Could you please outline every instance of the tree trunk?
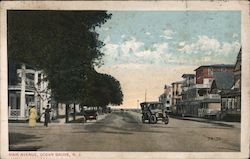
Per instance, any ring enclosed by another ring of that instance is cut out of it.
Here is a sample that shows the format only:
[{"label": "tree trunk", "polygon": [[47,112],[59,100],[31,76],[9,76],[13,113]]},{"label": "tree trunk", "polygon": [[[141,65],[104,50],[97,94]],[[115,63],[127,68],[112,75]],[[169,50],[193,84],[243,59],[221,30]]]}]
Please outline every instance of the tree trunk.
[{"label": "tree trunk", "polygon": [[74,102],[74,109],[73,107],[74,111],[73,116],[73,120],[76,120],[76,104]]},{"label": "tree trunk", "polygon": [[59,114],[59,108],[58,104],[60,103],[56,102],[56,118],[58,118]]},{"label": "tree trunk", "polygon": [[69,104],[66,104],[65,115],[65,123],[68,123],[69,122],[69,118],[68,114]]}]

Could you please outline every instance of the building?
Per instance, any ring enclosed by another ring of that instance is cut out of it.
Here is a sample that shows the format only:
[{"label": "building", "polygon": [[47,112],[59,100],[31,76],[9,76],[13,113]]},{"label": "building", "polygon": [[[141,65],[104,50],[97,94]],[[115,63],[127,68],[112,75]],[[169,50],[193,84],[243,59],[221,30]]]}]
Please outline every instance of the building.
[{"label": "building", "polygon": [[9,119],[12,120],[25,120],[28,118],[29,112],[28,114],[29,106],[34,105],[36,106],[38,116],[40,116],[44,110],[43,109],[44,107],[45,109],[48,104],[50,104],[51,99],[51,95],[50,90],[47,89],[48,84],[49,83],[44,80],[45,76],[41,70],[37,70],[27,65],[14,63],[15,62],[9,62],[8,89],[8,107]]},{"label": "building", "polygon": [[183,81],[181,87],[181,100],[179,102],[176,106],[177,114],[182,115],[187,114],[188,102],[194,100],[195,96],[195,92],[191,89],[195,84],[195,75],[193,74],[184,74],[182,75]]},{"label": "building", "polygon": [[[223,81],[221,77],[225,76],[229,81],[233,81],[232,80],[233,65],[227,65],[221,64],[223,65],[205,65],[198,67],[195,71],[195,75],[189,74],[185,74],[182,76],[184,80],[182,88],[182,99],[177,106],[177,111],[179,115],[185,116],[200,117],[213,118],[217,118],[220,111],[220,96],[218,91],[224,90],[229,88],[227,84],[224,89]],[[213,87],[212,91],[210,90],[213,82]],[[217,91],[214,93],[212,92]]]},{"label": "building", "polygon": [[193,74],[183,74],[182,77],[184,79],[183,83],[181,87],[182,89],[182,94],[181,92],[182,98],[182,100],[187,100],[191,98],[193,98],[193,96],[190,97],[191,94],[190,89],[192,87],[195,85],[195,75]]},{"label": "building", "polygon": [[209,93],[207,97],[207,101],[208,99],[211,101],[207,102],[203,102],[202,105],[201,109],[199,111],[199,116],[202,117],[217,119],[220,119],[221,103],[221,99],[220,94],[225,92],[229,92],[233,85],[233,72],[215,72],[213,76],[214,76],[211,85]]},{"label": "building", "polygon": [[201,84],[206,85],[211,84],[212,81],[214,76],[213,74],[216,72],[233,72],[234,68],[234,65],[224,64],[220,64],[216,65],[203,65],[199,67],[196,70],[195,68],[196,76],[196,84]]},{"label": "building", "polygon": [[241,65],[242,49],[240,49],[237,58],[234,68],[233,72],[234,78],[234,82],[231,90],[227,92],[222,92],[221,95],[221,119],[233,121],[240,121],[241,115]]},{"label": "building", "polygon": [[165,85],[164,88],[164,93],[159,96],[159,102],[162,102],[166,108],[167,111],[170,112],[171,112],[171,99],[172,101],[171,96],[171,86],[167,85]]},{"label": "building", "polygon": [[183,82],[181,81],[177,81],[179,82],[174,82],[170,85],[172,85],[172,91],[171,95],[172,93],[171,108],[173,110],[171,110],[173,114],[176,114],[177,112],[177,104],[181,101],[182,97],[181,95],[182,87],[181,87]]}]

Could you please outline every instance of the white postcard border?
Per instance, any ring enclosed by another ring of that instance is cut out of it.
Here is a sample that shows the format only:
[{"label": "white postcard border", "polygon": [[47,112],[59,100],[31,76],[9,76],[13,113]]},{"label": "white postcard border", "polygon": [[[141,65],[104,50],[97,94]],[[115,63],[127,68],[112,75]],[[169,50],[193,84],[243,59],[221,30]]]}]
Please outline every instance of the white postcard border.
[{"label": "white postcard border", "polygon": [[[172,1],[117,1],[43,1],[26,1],[22,2],[18,1],[13,2],[9,1],[1,2],[1,45],[0,43],[1,50],[0,59],[1,63],[0,74],[1,72],[0,81],[1,95],[0,100],[1,110],[0,108],[1,118],[1,158],[16,158],[9,156],[8,131],[8,115],[7,104],[8,106],[7,97],[7,56],[7,27],[6,14],[8,9],[31,10],[105,10],[181,10],[201,10],[199,11],[207,10],[237,10],[241,11],[241,19],[242,61],[242,93],[241,142],[241,152],[78,152],[68,151],[68,153],[80,153],[80,157],[71,156],[71,158],[103,158],[101,159],[122,158],[126,159],[133,158],[143,159],[154,158],[228,158],[247,158],[249,155],[249,121],[250,85],[249,81],[250,77],[250,53],[249,40],[250,34],[249,30],[250,26],[249,19],[249,3],[246,1]],[[31,154],[36,154],[41,157],[35,157],[38,158],[45,158],[40,155],[46,153],[60,153],[58,152],[49,151],[47,152],[28,152]],[[28,156],[22,157],[18,156],[18,159],[25,158],[33,158]],[[46,158],[56,158],[47,156]]]}]

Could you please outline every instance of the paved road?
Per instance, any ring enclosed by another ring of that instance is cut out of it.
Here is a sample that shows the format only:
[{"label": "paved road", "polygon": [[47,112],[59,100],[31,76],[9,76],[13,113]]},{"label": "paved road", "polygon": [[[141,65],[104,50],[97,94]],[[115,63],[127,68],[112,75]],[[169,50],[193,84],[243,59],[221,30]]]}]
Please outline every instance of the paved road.
[{"label": "paved road", "polygon": [[148,124],[142,124],[140,121],[140,114],[133,112],[113,112],[102,119],[91,124],[52,125],[47,128],[40,126],[33,129],[21,124],[10,124],[10,150],[30,150],[47,151],[51,150],[56,151],[58,150],[63,151],[145,151],[161,151],[174,152],[178,151],[187,152],[199,152],[230,151],[240,151],[240,129],[236,127],[228,127],[209,123],[205,123],[176,119],[170,118],[170,123],[166,125],[160,122],[154,125]]}]

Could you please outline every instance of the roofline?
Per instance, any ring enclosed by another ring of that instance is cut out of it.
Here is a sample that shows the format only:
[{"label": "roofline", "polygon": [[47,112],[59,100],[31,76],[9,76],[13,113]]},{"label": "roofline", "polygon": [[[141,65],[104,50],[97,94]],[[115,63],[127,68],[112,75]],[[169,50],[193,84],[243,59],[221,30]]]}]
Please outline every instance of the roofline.
[{"label": "roofline", "polygon": [[184,82],[182,81],[175,81],[177,82],[172,82],[171,85],[176,84],[182,84]]},{"label": "roofline", "polygon": [[229,67],[234,68],[234,64],[216,64],[214,65],[204,65],[200,66],[193,71],[195,71],[203,67],[207,67],[220,68],[220,67],[223,68],[231,68]]},{"label": "roofline", "polygon": [[195,74],[183,74],[182,77],[184,78],[186,76],[191,76],[195,77]]}]

